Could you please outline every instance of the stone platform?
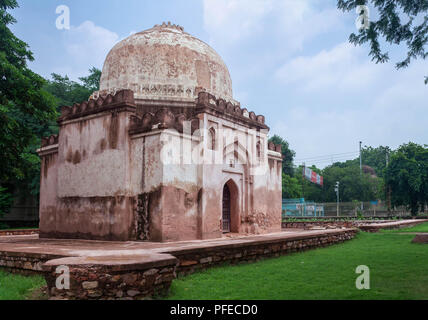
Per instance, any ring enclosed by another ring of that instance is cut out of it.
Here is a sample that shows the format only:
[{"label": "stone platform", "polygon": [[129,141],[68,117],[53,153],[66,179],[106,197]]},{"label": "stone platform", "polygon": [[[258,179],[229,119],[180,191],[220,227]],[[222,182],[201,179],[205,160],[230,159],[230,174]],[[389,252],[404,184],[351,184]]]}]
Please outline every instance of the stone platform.
[{"label": "stone platform", "polygon": [[404,220],[388,222],[372,223],[368,224],[368,223],[358,225],[358,228],[363,231],[370,232],[377,232],[382,229],[397,229],[415,226],[422,223],[428,222],[428,220],[426,219],[414,219],[410,220]]},{"label": "stone platform", "polygon": [[416,235],[412,242],[414,243],[427,244],[428,244],[428,233],[421,233]]},{"label": "stone platform", "polygon": [[0,236],[6,236],[23,235],[32,235],[39,234],[39,229],[16,229],[12,230],[0,230]]},{"label": "stone platform", "polygon": [[[277,256],[293,252],[339,243],[353,238],[358,230],[354,228],[324,230],[295,230],[266,235],[226,237],[221,239],[177,242],[171,243],[136,242],[114,242],[71,240],[39,239],[38,235],[0,237],[0,267],[16,272],[43,273],[46,279],[51,298],[85,299],[138,299],[166,294],[173,279],[179,274],[189,274],[198,270],[225,263],[237,263],[258,260],[265,257]],[[70,279],[70,290],[60,290],[56,289],[56,281],[63,271],[56,268],[65,266],[69,269]]]}]

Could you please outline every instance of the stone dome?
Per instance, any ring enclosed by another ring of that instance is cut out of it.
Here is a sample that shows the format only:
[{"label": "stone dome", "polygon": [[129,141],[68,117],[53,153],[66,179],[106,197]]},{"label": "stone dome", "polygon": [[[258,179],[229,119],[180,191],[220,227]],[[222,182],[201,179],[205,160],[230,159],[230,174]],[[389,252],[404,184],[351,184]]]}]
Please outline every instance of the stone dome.
[{"label": "stone dome", "polygon": [[134,91],[136,99],[193,101],[200,91],[206,91],[218,97],[229,101],[233,100],[232,83],[228,69],[222,59],[209,45],[185,32],[181,26],[163,23],[161,26],[157,25],[151,29],[134,34],[115,45],[107,56],[103,68],[100,83],[100,94],[113,93],[121,89],[130,89]]}]

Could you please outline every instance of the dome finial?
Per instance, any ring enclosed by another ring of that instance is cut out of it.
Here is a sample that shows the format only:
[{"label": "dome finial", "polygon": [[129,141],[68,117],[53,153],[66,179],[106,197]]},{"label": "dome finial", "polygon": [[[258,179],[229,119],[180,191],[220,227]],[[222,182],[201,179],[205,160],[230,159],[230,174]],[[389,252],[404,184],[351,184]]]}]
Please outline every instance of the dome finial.
[{"label": "dome finial", "polygon": [[170,28],[178,30],[184,32],[184,28],[181,26],[177,24],[172,24],[169,20],[166,24],[166,22],[164,22],[160,25],[157,24],[153,27],[156,28]]}]

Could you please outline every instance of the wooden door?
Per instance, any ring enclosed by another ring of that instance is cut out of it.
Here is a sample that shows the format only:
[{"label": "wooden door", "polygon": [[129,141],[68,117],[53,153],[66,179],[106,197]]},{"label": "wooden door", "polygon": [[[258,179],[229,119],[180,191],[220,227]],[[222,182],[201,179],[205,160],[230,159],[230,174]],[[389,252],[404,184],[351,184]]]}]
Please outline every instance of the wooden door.
[{"label": "wooden door", "polygon": [[227,185],[225,185],[223,191],[223,202],[222,206],[223,210],[223,233],[230,233],[231,229],[231,200],[230,191]]}]

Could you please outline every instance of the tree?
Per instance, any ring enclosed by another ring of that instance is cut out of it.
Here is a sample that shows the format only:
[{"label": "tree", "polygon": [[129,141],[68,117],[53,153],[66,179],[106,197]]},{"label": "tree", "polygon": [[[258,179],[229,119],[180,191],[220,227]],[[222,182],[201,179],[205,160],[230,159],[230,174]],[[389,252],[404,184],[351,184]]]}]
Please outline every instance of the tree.
[{"label": "tree", "polygon": [[282,195],[284,199],[293,199],[300,198],[302,194],[302,185],[298,178],[294,177],[292,177],[283,173],[282,180],[283,189],[282,191]]},{"label": "tree", "polygon": [[[338,180],[340,183],[340,200],[344,202],[351,202],[355,200],[362,201],[368,201],[378,199],[382,196],[382,178],[373,177],[368,174],[360,174],[359,162],[352,160],[345,162],[338,162],[321,170],[312,165],[311,169],[314,171],[323,176],[324,183],[323,187],[317,185],[308,181],[302,177],[301,183],[303,183],[304,193],[304,198],[318,202],[336,202],[336,198],[335,185]],[[302,167],[300,167],[298,171],[302,172]]]},{"label": "tree", "polygon": [[6,188],[0,187],[0,218],[6,213],[8,212],[12,202],[12,197],[8,190]]},{"label": "tree", "polygon": [[284,173],[290,176],[294,176],[294,172],[293,161],[295,156],[295,152],[289,148],[289,143],[284,139],[277,135],[275,135],[269,139],[269,142],[272,142],[277,145],[281,145],[281,151],[283,158],[282,168]]},{"label": "tree", "polygon": [[37,156],[31,146],[38,144],[41,135],[48,127],[48,123],[56,118],[57,114],[54,107],[54,99],[44,88],[45,80],[40,76],[30,70],[27,66],[27,61],[33,61],[33,56],[26,43],[16,37],[10,30],[8,26],[17,21],[6,11],[18,7],[16,0],[0,0],[0,147],[2,151],[0,155],[0,184],[4,187],[13,185],[15,181],[25,179]]},{"label": "tree", "polygon": [[384,177],[384,171],[386,167],[386,163],[387,155],[391,154],[391,149],[387,146],[380,146],[376,148],[370,147],[365,146],[362,150],[362,154],[363,164],[371,167],[376,170],[376,175],[380,177]]},{"label": "tree", "polygon": [[[413,59],[421,58],[425,60],[428,56],[426,49],[428,41],[428,1],[422,0],[338,0],[338,8],[344,11],[355,11],[359,5],[366,5],[370,3],[372,7],[377,9],[379,18],[377,21],[370,21],[369,28],[362,28],[358,34],[352,33],[349,38],[350,42],[356,45],[361,45],[367,43],[371,46],[369,56],[377,63],[383,63],[389,61],[389,54],[381,49],[380,41],[382,40],[391,45],[398,45],[405,43],[407,47],[407,55],[403,60],[396,63],[396,68],[398,69],[407,67]],[[428,77],[425,77],[425,83],[428,83]],[[369,19],[373,16],[372,14]]]},{"label": "tree", "polygon": [[99,84],[101,75],[101,71],[93,66],[89,71],[89,76],[78,78],[83,84],[70,80],[67,75],[63,76],[58,74],[52,73],[52,79],[46,82],[45,89],[55,97],[57,109],[63,106],[71,106],[75,103],[80,103],[88,99],[93,92],[99,90]]},{"label": "tree", "polygon": [[83,84],[83,86],[93,93],[94,91],[98,91],[100,86],[100,80],[102,72],[98,69],[96,67],[92,67],[89,71],[89,76],[85,77],[80,77],[79,79]]},{"label": "tree", "polygon": [[[52,95],[53,103],[58,113],[60,112],[60,108],[65,105],[70,106],[75,103],[79,103],[88,99],[93,92],[99,90],[99,83],[101,71],[94,67],[89,70],[89,76],[80,78],[83,84],[78,83],[70,80],[67,75],[63,76],[53,73],[51,80],[46,80],[42,88]],[[37,196],[39,192],[40,174],[40,160],[36,152],[40,145],[40,139],[36,138],[30,143],[25,154],[28,164],[26,168],[25,179],[18,186],[20,189],[27,190],[32,194]],[[58,133],[59,129],[55,117],[41,126],[36,123],[30,124],[31,130],[35,133],[37,137],[43,137]]]},{"label": "tree", "polygon": [[301,191],[301,184],[299,185],[298,179],[294,178],[294,170],[293,163],[295,152],[289,148],[289,143],[284,139],[277,135],[275,135],[269,139],[269,142],[272,142],[277,145],[281,145],[281,151],[283,160],[282,165],[283,176],[282,177],[282,197],[287,199],[300,197]]},{"label": "tree", "polygon": [[411,142],[398,147],[400,148],[392,154],[391,161],[385,171],[385,184],[391,188],[391,203],[395,206],[405,205],[411,209],[412,215],[417,215],[419,207],[423,212],[428,200],[428,147],[419,145]]}]

